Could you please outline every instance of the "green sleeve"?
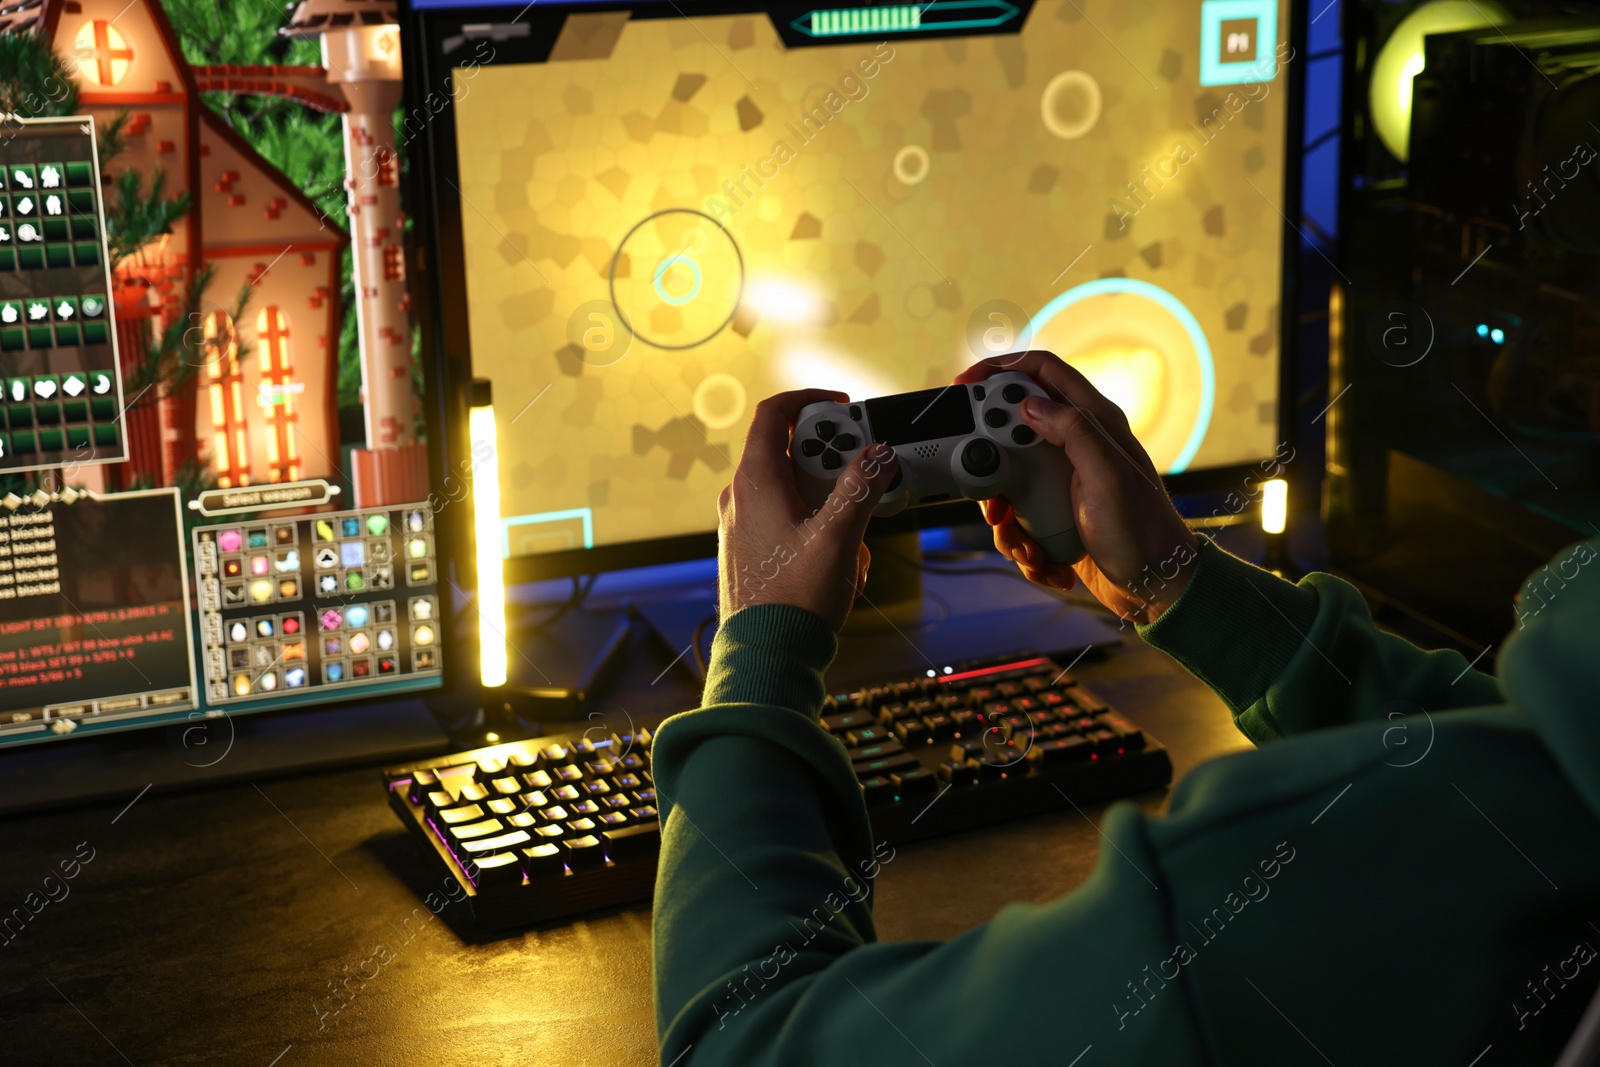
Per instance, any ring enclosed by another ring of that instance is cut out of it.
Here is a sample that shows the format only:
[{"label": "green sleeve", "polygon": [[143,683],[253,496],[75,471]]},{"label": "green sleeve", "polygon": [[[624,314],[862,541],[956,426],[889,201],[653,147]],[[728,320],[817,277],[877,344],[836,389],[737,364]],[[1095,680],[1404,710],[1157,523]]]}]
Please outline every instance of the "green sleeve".
[{"label": "green sleeve", "polygon": [[[1199,1062],[1193,1009],[1184,997],[1166,996],[1135,1024],[1115,1001],[1142,966],[1172,952],[1159,861],[1146,839],[1144,818],[1132,808],[1113,809],[1101,828],[1116,847],[1103,851],[1098,870],[1084,890],[1048,906],[1016,905],[951,941],[877,942],[871,914],[873,877],[896,857],[892,847],[872,843],[861,793],[842,746],[815,722],[835,641],[824,620],[789,607],[761,606],[741,610],[723,623],[713,647],[705,706],[664,722],[654,741],[653,764],[664,829],[653,916],[655,996],[661,1063],[687,1067],[815,1062],[924,1063],[923,1046],[942,1064],[1071,1058],[1090,1045],[1114,1040],[1137,1061],[1183,1066]],[[1050,990],[1049,1026],[1018,1024],[1020,1006],[1042,987]]]},{"label": "green sleeve", "polygon": [[1208,538],[1203,538],[1195,572],[1183,594],[1155,623],[1137,627],[1146,642],[1167,653],[1225,700],[1240,730],[1258,744],[1314,729],[1461,707],[1501,703],[1504,699],[1496,679],[1472,669],[1465,657],[1453,650],[1425,651],[1375,626],[1363,598],[1352,586],[1326,573],[1312,573],[1294,585],[1227,553]]}]

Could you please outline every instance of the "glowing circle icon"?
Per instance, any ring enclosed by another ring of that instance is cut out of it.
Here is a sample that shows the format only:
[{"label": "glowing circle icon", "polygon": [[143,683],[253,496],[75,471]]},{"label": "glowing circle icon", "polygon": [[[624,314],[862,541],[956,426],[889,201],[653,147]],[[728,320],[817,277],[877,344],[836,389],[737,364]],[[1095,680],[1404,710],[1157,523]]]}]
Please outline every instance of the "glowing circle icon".
[{"label": "glowing circle icon", "polygon": [[[703,283],[703,278],[699,267],[691,257],[686,254],[674,254],[664,259],[654,272],[653,285],[659,297],[664,301],[674,306],[681,306],[689,303],[699,294]],[[673,275],[674,280],[687,274],[693,279],[686,292],[675,294],[669,292],[664,280],[668,278],[669,272]]]},{"label": "glowing circle icon", "polygon": [[1085,375],[1096,387],[1123,410],[1134,433],[1158,470],[1172,474],[1184,471],[1193,460],[1208,431],[1214,407],[1216,387],[1213,356],[1206,335],[1192,312],[1168,291],[1139,279],[1112,277],[1088,282],[1058,295],[1036,314],[1029,326],[1032,347],[1053,351]]},{"label": "glowing circle icon", "polygon": [[1065,140],[1075,140],[1090,132],[1097,123],[1102,111],[1102,93],[1097,81],[1089,73],[1079,70],[1069,70],[1056,75],[1047,85],[1041,97],[1041,117],[1045,126],[1055,137]]},{"label": "glowing circle icon", "polygon": [[722,372],[717,372],[707,376],[696,386],[692,401],[692,412],[709,430],[721,430],[733,425],[745,414],[748,402],[747,392],[742,382],[736,376]]},{"label": "glowing circle icon", "polygon": [[672,208],[650,215],[630,229],[619,244],[609,270],[610,298],[624,333],[663,350],[686,350],[707,342],[730,323],[741,304],[745,278],[743,258],[736,242],[723,226],[706,213],[686,208]]},{"label": "glowing circle icon", "polygon": [[906,185],[915,185],[921,182],[927,177],[930,170],[930,157],[925,149],[916,145],[906,145],[899,149],[893,158],[892,168],[895,178]]}]

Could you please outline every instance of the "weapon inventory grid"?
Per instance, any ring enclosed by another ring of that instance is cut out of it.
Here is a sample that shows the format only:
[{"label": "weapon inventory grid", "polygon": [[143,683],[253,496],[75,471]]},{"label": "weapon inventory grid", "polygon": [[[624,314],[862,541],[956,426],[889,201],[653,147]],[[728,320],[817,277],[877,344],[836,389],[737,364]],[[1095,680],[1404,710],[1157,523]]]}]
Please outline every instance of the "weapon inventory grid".
[{"label": "weapon inventory grid", "polygon": [[93,123],[84,119],[8,120],[0,121],[0,470],[24,470],[56,465],[113,462],[126,458],[122,426],[121,382]]},{"label": "weapon inventory grid", "polygon": [[310,688],[353,687],[440,671],[438,568],[431,511],[425,504],[400,507],[266,519],[195,528],[193,535],[200,599],[202,641],[208,704],[221,705]]}]

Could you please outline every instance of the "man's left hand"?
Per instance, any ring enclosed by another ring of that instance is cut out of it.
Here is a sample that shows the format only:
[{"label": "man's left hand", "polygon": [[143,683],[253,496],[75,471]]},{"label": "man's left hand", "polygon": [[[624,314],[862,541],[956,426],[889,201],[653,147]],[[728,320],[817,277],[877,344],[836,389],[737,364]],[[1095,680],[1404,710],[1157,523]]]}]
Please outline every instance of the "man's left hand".
[{"label": "man's left hand", "polygon": [[759,604],[786,604],[817,614],[839,631],[865,583],[870,556],[863,542],[866,524],[899,464],[889,445],[872,444],[841,472],[831,496],[814,515],[800,497],[787,447],[795,420],[804,406],[823,400],[848,401],[844,394],[823,390],[799,390],[779,394],[758,403],[732,483],[722,491],[719,501],[719,590],[721,617],[725,621],[738,610]]}]

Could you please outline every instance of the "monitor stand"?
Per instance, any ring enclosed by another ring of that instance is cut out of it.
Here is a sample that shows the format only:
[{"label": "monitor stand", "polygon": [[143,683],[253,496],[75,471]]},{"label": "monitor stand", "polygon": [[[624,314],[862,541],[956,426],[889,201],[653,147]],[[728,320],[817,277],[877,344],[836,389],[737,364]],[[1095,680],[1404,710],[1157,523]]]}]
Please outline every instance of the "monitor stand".
[{"label": "monitor stand", "polygon": [[[1092,650],[1112,648],[1123,640],[1116,626],[1099,614],[1070,603],[1008,573],[1012,565],[997,554],[966,563],[924,568],[918,534],[868,536],[867,545],[873,554],[865,593],[855,606],[840,638],[839,650],[826,678],[835,691],[969,662],[991,662],[1022,652],[1055,655],[1065,664]],[[690,651],[697,628],[702,634],[701,654],[708,651],[715,621],[715,588],[698,585],[667,595],[639,596],[635,609],[668,657],[675,656],[671,670],[688,670],[701,683],[705,679]]]},{"label": "monitor stand", "polygon": [[920,536],[916,531],[895,534],[869,535],[865,541],[870,557],[866,586],[847,620],[843,635],[876,633],[908,625],[917,626],[923,618],[923,555]]}]

